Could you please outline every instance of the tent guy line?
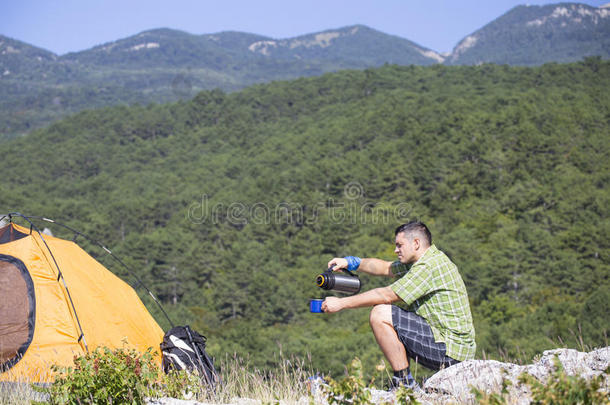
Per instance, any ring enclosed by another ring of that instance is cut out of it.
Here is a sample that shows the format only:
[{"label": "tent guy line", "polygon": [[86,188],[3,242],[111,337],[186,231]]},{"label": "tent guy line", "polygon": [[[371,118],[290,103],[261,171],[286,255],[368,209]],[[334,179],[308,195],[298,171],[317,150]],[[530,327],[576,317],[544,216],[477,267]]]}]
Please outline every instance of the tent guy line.
[{"label": "tent guy line", "polygon": [[42,234],[39,230],[29,219],[37,219],[51,223],[64,228],[74,233],[72,241],[76,243],[77,236],[81,236],[90,242],[97,245],[109,254],[111,258],[117,262],[137,281],[137,285],[142,286],[147,292],[158,306],[168,321],[172,328],[175,326],[163,307],[154,294],[132,270],[132,269],[125,264],[122,260],[112,253],[112,251],[99,241],[94,239],[83,233],[69,226],[49,218],[38,216],[27,216],[20,213],[15,212],[4,215],[0,220],[1,221],[8,216],[10,221],[12,222],[12,216],[18,216],[23,218],[30,223],[30,226],[34,228],[40,235],[42,240],[44,241]]}]

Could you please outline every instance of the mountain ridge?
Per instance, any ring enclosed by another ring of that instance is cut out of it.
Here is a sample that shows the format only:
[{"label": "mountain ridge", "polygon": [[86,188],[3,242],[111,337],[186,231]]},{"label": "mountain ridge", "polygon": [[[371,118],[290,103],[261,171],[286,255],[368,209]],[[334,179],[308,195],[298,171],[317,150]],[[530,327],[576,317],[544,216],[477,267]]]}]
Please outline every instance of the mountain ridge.
[{"label": "mountain ridge", "polygon": [[610,9],[602,7],[598,8],[579,3],[557,3],[542,6],[532,5],[522,5],[514,7],[506,13],[459,41],[448,57],[447,63],[452,64],[503,63],[522,65],[537,65],[551,61],[560,62],[573,62],[588,56],[601,55],[607,58],[610,47]]},{"label": "mountain ridge", "polygon": [[79,54],[90,51],[111,47],[120,42],[149,34],[167,32],[199,38],[212,39],[218,40],[221,36],[228,34],[235,34],[245,37],[254,37],[258,39],[246,44],[252,46],[255,42],[268,41],[280,44],[299,42],[305,42],[304,39],[338,31],[351,30],[363,28],[383,34],[388,36],[405,40],[422,49],[430,51],[441,57],[454,54],[459,49],[461,44],[477,32],[500,20],[508,15],[512,15],[517,10],[526,9],[542,13],[551,8],[565,8],[563,12],[557,12],[549,18],[544,16],[540,19],[526,22],[530,25],[541,25],[551,19],[568,15],[573,11],[584,17],[588,16],[597,19],[610,17],[610,3],[596,7],[581,3],[565,2],[544,5],[517,5],[502,15],[458,41],[451,52],[440,52],[417,43],[407,38],[387,33],[360,23],[309,33],[301,34],[289,37],[277,38],[255,33],[230,30],[212,33],[194,34],[187,31],[168,27],[152,28],[129,36],[90,47],[82,50],[72,51],[62,54],[55,53],[42,47],[27,43],[18,39],[0,34],[0,41],[4,39],[15,41],[54,55],[58,58],[70,55]]},{"label": "mountain ridge", "polygon": [[277,38],[254,33],[231,30],[200,34],[196,34],[183,30],[168,27],[152,28],[125,37],[95,45],[85,49],[59,54],[41,47],[34,45],[6,35],[0,34],[0,42],[4,39],[18,42],[51,54],[58,58],[68,57],[72,58],[76,55],[91,51],[107,50],[114,47],[119,43],[143,36],[154,34],[165,34],[170,33],[174,35],[180,35],[216,41],[222,40],[223,37],[230,36],[236,36],[244,38],[249,37],[253,37],[253,42],[246,43],[246,48],[252,45],[256,42],[265,41],[271,41],[277,44],[282,44],[291,43],[293,48],[296,42],[302,42],[304,46],[308,38],[315,37],[334,32],[351,31],[354,33],[358,30],[363,29],[406,41],[422,49],[431,51],[440,55],[440,53],[432,49],[400,36],[394,34],[390,34],[363,24],[355,24],[308,33],[301,34],[289,37]]},{"label": "mountain ridge", "polygon": [[593,55],[610,58],[610,8],[597,8],[577,3],[559,3],[545,6],[518,6],[459,41],[450,54],[442,54],[412,41],[359,24],[281,39],[235,31],[226,31],[210,34],[194,34],[170,28],[156,28],[80,51],[61,55],[0,35],[0,133],[0,139],[20,135],[48,124],[56,119],[81,110],[119,104],[161,103],[190,98],[200,91],[218,88],[224,91],[234,91],[259,83],[319,75],[346,69],[368,69],[388,64],[405,65],[432,65],[437,64],[462,65],[488,63],[519,65],[538,65],[550,62],[574,62]]},{"label": "mountain ridge", "polygon": [[[532,65],[544,63],[549,60],[522,60],[518,62],[490,57],[477,58],[471,54],[479,55],[481,51],[476,51],[485,40],[490,41],[489,32],[497,29],[506,34],[507,27],[526,26],[532,28],[540,28],[559,22],[562,28],[568,28],[573,35],[579,24],[591,23],[601,27],[601,32],[597,32],[600,44],[590,55],[576,54],[565,56],[561,62],[573,62],[594,54],[608,53],[606,44],[610,21],[610,4],[595,7],[580,3],[569,3],[565,2],[542,6],[534,5],[520,5],[513,8],[506,13],[458,41],[451,52],[441,53],[405,38],[383,32],[365,25],[357,24],[284,38],[275,38],[258,34],[236,31],[223,31],[215,33],[195,34],[172,28],[155,28],[79,51],[59,55],[40,47],[0,34],[0,67],[6,64],[5,55],[20,48],[28,50],[27,55],[33,54],[49,61],[66,61],[86,63],[100,63],[98,56],[102,54],[109,55],[117,51],[137,53],[144,51],[159,51],[162,46],[159,41],[172,39],[174,43],[177,37],[190,46],[212,54],[216,58],[218,63],[227,62],[226,58],[218,55],[221,50],[230,54],[235,52],[251,56],[259,55],[284,59],[303,59],[294,49],[307,51],[313,49],[322,49],[329,48],[336,42],[363,31],[380,39],[402,42],[403,46],[411,47],[415,52],[410,55],[408,62],[419,64],[444,63],[455,64],[490,63],[502,63]],[[509,45],[512,52],[525,42],[522,38],[494,33],[491,46],[498,48],[498,41]],[[122,64],[112,58],[100,62],[111,65],[123,65],[135,58],[130,58]],[[396,58],[377,64],[390,63],[405,64],[405,58]],[[394,53],[406,50],[394,44]],[[188,61],[178,59],[174,64]],[[150,58],[145,58],[147,63],[151,62]],[[554,44],[559,41],[553,38]],[[417,53],[422,59],[416,57]],[[8,41],[8,46],[3,47]]]}]

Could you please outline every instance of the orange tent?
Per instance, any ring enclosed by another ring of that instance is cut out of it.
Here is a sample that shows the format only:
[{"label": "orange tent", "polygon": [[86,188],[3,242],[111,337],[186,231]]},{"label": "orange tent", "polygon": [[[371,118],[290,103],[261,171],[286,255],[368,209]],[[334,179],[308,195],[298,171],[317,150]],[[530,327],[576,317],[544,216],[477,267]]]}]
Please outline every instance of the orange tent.
[{"label": "orange tent", "polygon": [[159,345],[163,338],[163,331],[149,313],[133,289],[90,256],[75,243],[46,235],[42,237],[35,231],[10,223],[0,229],[0,381],[45,382],[53,379],[50,365],[55,364],[65,366],[72,365],[74,355],[81,355],[98,347],[119,348],[127,346],[143,352],[151,346],[159,355]]}]

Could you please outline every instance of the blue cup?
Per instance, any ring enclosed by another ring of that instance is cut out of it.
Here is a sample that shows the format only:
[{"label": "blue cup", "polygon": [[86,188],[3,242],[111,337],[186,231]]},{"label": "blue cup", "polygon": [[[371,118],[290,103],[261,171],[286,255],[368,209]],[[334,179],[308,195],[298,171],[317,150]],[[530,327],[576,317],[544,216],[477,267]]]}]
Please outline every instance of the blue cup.
[{"label": "blue cup", "polygon": [[321,299],[311,299],[309,302],[310,312],[313,313],[322,313],[323,311],[321,307],[322,303],[325,300]]}]

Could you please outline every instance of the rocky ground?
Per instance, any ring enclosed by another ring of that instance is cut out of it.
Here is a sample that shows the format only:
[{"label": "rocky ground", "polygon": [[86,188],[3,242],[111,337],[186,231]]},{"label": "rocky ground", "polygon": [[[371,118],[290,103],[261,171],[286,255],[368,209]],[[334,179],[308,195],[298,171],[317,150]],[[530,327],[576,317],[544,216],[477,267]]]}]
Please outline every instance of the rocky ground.
[{"label": "rocky ground", "polygon": [[[425,382],[424,387],[426,394],[422,399],[435,403],[474,403],[474,397],[469,387],[474,387],[485,393],[500,392],[504,378],[511,382],[508,388],[509,394],[514,404],[529,404],[531,400],[531,393],[528,386],[519,382],[518,377],[524,373],[528,373],[544,383],[554,371],[554,359],[557,357],[568,375],[578,375],[587,380],[599,375],[604,374],[610,365],[610,346],[587,353],[569,349],[558,349],[545,351],[539,359],[532,364],[523,366],[491,360],[473,360],[461,363],[438,372]],[[606,389],[609,389],[610,379],[606,372]]]},{"label": "rocky ground", "polygon": [[[605,389],[610,390],[610,378],[606,371],[610,366],[610,346],[587,353],[569,349],[558,349],[546,351],[533,364],[525,365],[519,365],[491,360],[474,360],[463,362],[438,372],[428,379],[423,386],[423,391],[417,394],[418,400],[424,404],[446,404],[463,403],[468,404],[475,403],[475,398],[471,390],[472,386],[485,393],[500,392],[504,378],[511,382],[508,388],[511,404],[529,404],[531,400],[531,394],[529,386],[520,383],[518,378],[522,373],[527,373],[544,383],[554,371],[554,359],[557,357],[568,375],[578,375],[588,380],[601,374],[605,374]],[[201,402],[164,398],[147,401],[149,405],[201,405]],[[372,390],[373,404],[393,402],[395,396],[391,392]],[[230,402],[236,405],[261,405],[261,401],[244,398],[237,398]],[[316,404],[328,404],[327,399],[322,396],[321,391],[314,386],[312,393]],[[310,404],[310,398],[304,396],[297,403],[305,405]]]}]

